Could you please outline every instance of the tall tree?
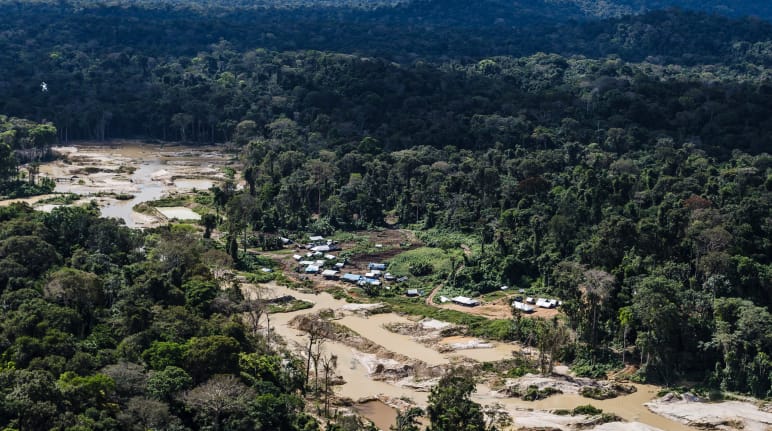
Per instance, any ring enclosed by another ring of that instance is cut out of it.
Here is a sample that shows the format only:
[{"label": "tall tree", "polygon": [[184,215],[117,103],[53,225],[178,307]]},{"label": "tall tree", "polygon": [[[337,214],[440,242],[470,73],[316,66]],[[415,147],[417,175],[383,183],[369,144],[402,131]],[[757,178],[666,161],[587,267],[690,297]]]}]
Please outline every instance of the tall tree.
[{"label": "tall tree", "polygon": [[453,369],[439,380],[437,384],[433,387],[429,396],[427,411],[431,425],[426,430],[431,431],[485,431],[485,422],[482,407],[477,403],[471,400],[471,394],[475,392],[475,382],[470,373],[460,369]]}]

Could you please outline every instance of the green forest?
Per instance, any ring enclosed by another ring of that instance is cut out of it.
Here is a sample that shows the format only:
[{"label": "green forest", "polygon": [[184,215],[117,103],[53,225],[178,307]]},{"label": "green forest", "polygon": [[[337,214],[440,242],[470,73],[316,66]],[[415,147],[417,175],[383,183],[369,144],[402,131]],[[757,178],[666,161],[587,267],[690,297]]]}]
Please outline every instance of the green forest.
[{"label": "green forest", "polygon": [[[639,367],[635,379],[669,386],[687,380],[706,388],[768,399],[772,396],[772,217],[772,27],[766,2],[744,2],[725,16],[716,1],[696,9],[657,9],[662,6],[694,7],[694,2],[609,1],[602,11],[574,1],[513,2],[489,1],[329,2],[185,2],[117,1],[0,2],[0,195],[10,198],[51,192],[54,183],[35,179],[37,163],[51,158],[50,147],[85,140],[133,139],[220,145],[236,153],[243,167],[235,179],[204,193],[217,217],[206,217],[206,230],[185,224],[136,231],[99,216],[97,206],[64,207],[43,214],[22,203],[0,208],[0,424],[7,430],[205,429],[210,430],[313,430],[323,423],[308,413],[310,375],[304,361],[243,322],[242,315],[256,305],[215,275],[224,267],[255,272],[262,265],[238,250],[260,239],[263,249],[273,249],[278,237],[397,228],[416,231],[428,246],[450,250],[472,241],[477,251],[431,279],[472,297],[496,291],[503,285],[549,293],[563,300],[561,324],[574,334],[554,355],[594,376],[629,363]],[[488,334],[498,340],[530,340],[538,325],[514,315]],[[432,390],[431,430],[455,429],[438,410],[445,394]],[[476,409],[468,429],[486,430]],[[456,397],[467,398],[474,387],[463,381]],[[362,424],[331,424],[325,429],[355,429]],[[208,237],[214,227],[223,233],[222,241]]]}]

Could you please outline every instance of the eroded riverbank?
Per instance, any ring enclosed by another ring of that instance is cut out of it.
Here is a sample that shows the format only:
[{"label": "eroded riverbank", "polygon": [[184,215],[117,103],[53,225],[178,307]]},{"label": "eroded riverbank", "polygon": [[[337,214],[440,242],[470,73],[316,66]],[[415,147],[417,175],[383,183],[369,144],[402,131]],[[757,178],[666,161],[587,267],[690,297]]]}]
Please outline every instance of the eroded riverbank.
[{"label": "eroded riverbank", "polygon": [[[292,327],[290,322],[297,317],[316,313],[320,310],[329,309],[343,315],[334,322],[348,328],[370,341],[397,355],[406,356],[433,366],[446,366],[471,359],[476,355],[484,356],[486,362],[511,358],[511,347],[491,349],[469,349],[441,352],[428,347],[408,335],[395,333],[384,328],[384,325],[397,324],[411,325],[417,323],[413,319],[395,314],[365,315],[343,310],[351,307],[346,301],[336,299],[327,293],[305,293],[272,283],[261,286],[263,297],[290,295],[315,304],[313,308],[288,313],[274,314],[270,317],[272,331],[286,340],[291,348],[300,353],[307,344],[308,338],[304,332]],[[515,419],[515,429],[522,427],[551,427],[563,430],[572,430],[587,417],[558,415],[550,412],[557,410],[570,410],[581,405],[591,404],[608,412],[616,414],[628,422],[595,426],[588,428],[608,431],[629,429],[654,430],[693,431],[699,429],[654,413],[644,404],[654,400],[660,387],[649,385],[634,385],[637,392],[607,400],[592,400],[573,393],[558,394],[542,400],[532,402],[505,397],[484,382],[478,385],[474,400],[483,404],[500,403]],[[351,346],[337,341],[328,340],[323,344],[325,352],[338,355],[337,373],[345,383],[335,387],[336,395],[356,401],[377,399],[385,401],[407,399],[419,407],[427,407],[428,392],[437,379],[424,376],[415,376],[399,379],[375,379],[372,374],[373,364],[389,360],[381,355],[362,352]],[[392,416],[390,410],[369,404],[370,408],[361,409],[361,414],[375,416],[380,424]],[[248,293],[258,287],[247,284],[242,287]]]}]

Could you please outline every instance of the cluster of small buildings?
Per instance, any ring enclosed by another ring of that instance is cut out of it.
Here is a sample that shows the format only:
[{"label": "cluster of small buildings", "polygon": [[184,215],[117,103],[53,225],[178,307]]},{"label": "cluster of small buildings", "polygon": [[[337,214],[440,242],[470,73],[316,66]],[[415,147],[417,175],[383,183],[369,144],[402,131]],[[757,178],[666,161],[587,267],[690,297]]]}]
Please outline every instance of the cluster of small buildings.
[{"label": "cluster of small buildings", "polygon": [[[297,261],[299,266],[304,267],[302,271],[307,274],[317,274],[321,272],[324,277],[334,277],[345,264],[345,262],[340,262],[336,255],[330,254],[331,251],[340,249],[336,243],[330,240],[326,240],[321,236],[311,236],[310,240],[311,242],[304,247],[309,251],[303,255],[297,254],[293,255],[293,259]],[[332,262],[335,269],[321,269]]]},{"label": "cluster of small buildings", "polygon": [[361,274],[345,273],[341,278],[342,281],[347,282],[361,286],[366,285],[375,286],[379,286],[382,284],[381,279],[388,281],[403,281],[407,278],[398,278],[388,272],[384,273],[387,266],[385,263],[368,263],[368,272],[362,275]]},{"label": "cluster of small buildings", "polygon": [[366,274],[340,273],[346,264],[345,260],[342,261],[329,252],[341,249],[336,241],[327,240],[321,236],[310,236],[310,242],[304,247],[309,251],[303,255],[297,254],[293,256],[300,266],[305,274],[320,274],[327,280],[339,280],[361,286],[367,285],[374,286],[382,286],[382,280],[401,282],[407,280],[407,277],[397,277],[385,271],[387,266],[385,263],[369,263]]},{"label": "cluster of small buildings", "polygon": [[521,297],[519,297],[513,302],[512,306],[516,309],[528,313],[535,311],[534,305],[540,308],[550,309],[558,307],[562,303],[555,299],[538,298],[538,299],[531,297],[526,298],[524,303]]}]

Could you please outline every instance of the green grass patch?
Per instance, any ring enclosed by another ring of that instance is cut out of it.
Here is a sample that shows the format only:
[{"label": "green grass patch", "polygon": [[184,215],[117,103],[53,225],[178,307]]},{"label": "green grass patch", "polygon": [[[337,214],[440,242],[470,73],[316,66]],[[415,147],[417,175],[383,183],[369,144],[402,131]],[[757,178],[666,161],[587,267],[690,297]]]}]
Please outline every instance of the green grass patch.
[{"label": "green grass patch", "polygon": [[598,379],[605,378],[609,372],[619,368],[618,364],[612,363],[591,363],[584,360],[577,360],[572,366],[572,372],[576,375],[582,377],[586,377]]},{"label": "green grass patch", "polygon": [[341,242],[353,242],[368,241],[368,236],[359,234],[354,232],[338,231],[332,235],[329,239]]},{"label": "green grass patch", "polygon": [[69,205],[75,202],[80,199],[80,195],[73,193],[64,193],[59,195],[37,201],[39,202],[37,203],[44,204],[65,205]]},{"label": "green grass patch", "polygon": [[[512,289],[507,289],[509,290],[503,291],[499,290],[484,294],[480,296],[480,299],[486,301],[494,301],[503,298],[507,297],[511,292],[512,294]],[[517,290],[515,288],[514,293],[517,293]]]},{"label": "green grass patch", "polygon": [[432,274],[443,273],[449,273],[451,269],[451,261],[454,256],[460,261],[462,258],[461,251],[446,251],[440,248],[426,247],[421,247],[416,249],[403,252],[390,259],[388,269],[392,274],[399,275],[404,275],[415,274],[415,269],[422,265],[426,265],[430,266]]},{"label": "green grass patch", "polygon": [[578,406],[572,410],[572,415],[581,415],[594,416],[603,413],[603,410],[595,407],[589,404],[587,405],[582,405]]},{"label": "green grass patch", "polygon": [[182,195],[170,195],[172,196],[163,197],[156,200],[146,202],[151,206],[156,207],[172,207],[183,206],[190,202],[190,197]]},{"label": "green grass patch", "polygon": [[510,319],[484,319],[485,320],[472,324],[469,328],[471,334],[477,337],[494,340],[507,341],[511,341],[516,339],[516,333],[514,322]]},{"label": "green grass patch", "polygon": [[392,298],[381,297],[380,299],[391,305],[394,312],[431,318],[467,327],[470,335],[486,339],[501,341],[510,341],[514,339],[515,335],[515,328],[512,320],[508,319],[488,319],[484,317],[465,313],[459,311],[428,306],[423,302],[423,298],[418,298],[390,297]]},{"label": "green grass patch", "polygon": [[234,179],[236,174],[236,170],[231,167],[227,167],[227,166],[222,168],[223,173],[230,179]]},{"label": "green grass patch", "polygon": [[[396,247],[383,245],[382,247],[376,247],[377,241],[372,241],[366,236],[357,235],[355,238],[355,244],[344,248],[347,248],[338,255],[342,258],[359,258],[370,255],[377,255],[382,253],[387,250],[392,249]],[[349,242],[347,241],[343,241],[337,240],[340,242]]]},{"label": "green grass patch", "polygon": [[239,257],[238,267],[243,270],[248,271],[254,274],[270,274],[275,277],[275,273],[265,273],[260,270],[263,268],[273,268],[277,265],[271,258],[250,252],[246,253],[240,252]]},{"label": "green grass patch", "polygon": [[483,317],[472,315],[454,310],[438,308],[426,305],[423,298],[414,298],[394,297],[383,299],[390,304],[395,312],[431,318],[451,323],[468,326],[475,324],[483,324],[487,319]]},{"label": "green grass patch", "polygon": [[338,287],[331,289],[327,290],[328,293],[332,295],[335,299],[340,300],[344,300],[349,303],[359,302],[348,293],[345,289]]},{"label": "green grass patch", "polygon": [[194,197],[194,202],[200,205],[203,205],[209,207],[213,207],[214,205],[213,198],[213,194],[208,192],[202,191],[198,191]]},{"label": "green grass patch", "polygon": [[307,301],[295,299],[295,300],[282,304],[270,304],[268,308],[268,314],[283,313],[292,312],[300,310],[312,308],[314,305],[314,303]]},{"label": "green grass patch", "polygon": [[275,280],[276,276],[273,272],[269,273],[263,272],[252,273],[246,276],[247,280],[251,283],[266,283]]},{"label": "green grass patch", "polygon": [[156,211],[154,207],[150,205],[146,202],[143,202],[133,206],[133,211],[143,214],[151,215],[155,215]]},{"label": "green grass patch", "polygon": [[557,388],[548,387],[541,389],[534,385],[530,385],[527,389],[525,393],[520,396],[521,399],[525,401],[535,401],[543,399],[556,394],[562,394],[563,392]]},{"label": "green grass patch", "polygon": [[271,252],[272,254],[285,255],[294,255],[296,252],[296,250],[292,248],[281,248],[283,249],[276,250],[272,250]]},{"label": "green grass patch", "polygon": [[479,236],[472,234],[468,234],[457,232],[449,232],[436,229],[428,229],[430,230],[419,231],[415,232],[416,237],[423,242],[426,246],[439,248],[447,250],[460,248],[462,244],[474,248],[480,241]]}]

